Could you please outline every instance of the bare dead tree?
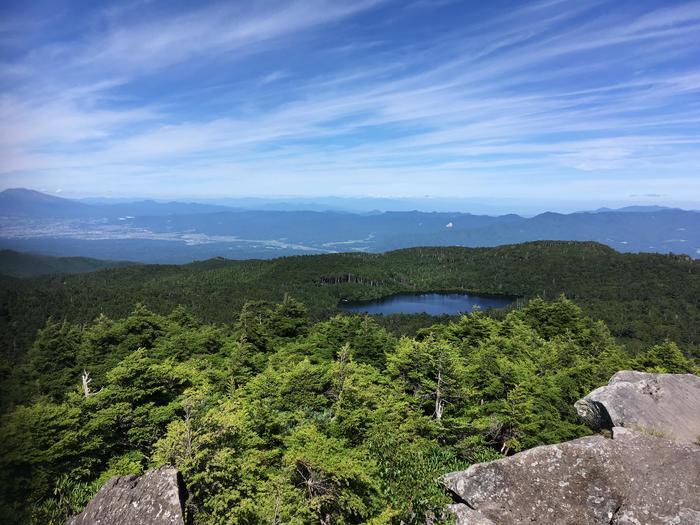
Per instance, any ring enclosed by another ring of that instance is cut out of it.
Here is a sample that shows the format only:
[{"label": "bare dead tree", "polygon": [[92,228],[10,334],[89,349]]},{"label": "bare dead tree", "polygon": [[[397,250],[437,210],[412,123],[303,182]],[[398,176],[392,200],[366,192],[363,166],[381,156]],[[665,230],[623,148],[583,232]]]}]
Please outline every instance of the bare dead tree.
[{"label": "bare dead tree", "polygon": [[95,392],[91,391],[90,386],[91,381],[92,383],[92,379],[90,376],[88,371],[85,368],[81,377],[83,394],[86,398],[100,392]]},{"label": "bare dead tree", "polygon": [[304,486],[307,492],[308,501],[314,505],[319,517],[319,522],[323,525],[331,525],[331,514],[323,509],[325,503],[332,501],[336,501],[338,497],[338,493],[331,479],[321,472],[315,471],[308,462],[299,459],[296,464],[296,471],[299,480],[298,485]]},{"label": "bare dead tree", "polygon": [[333,387],[329,395],[335,400],[338,400],[343,390],[346,379],[349,372],[350,357],[351,355],[350,345],[346,343],[340,349],[337,360],[338,364],[338,368],[334,375],[335,375],[335,379]]},{"label": "bare dead tree", "polygon": [[441,392],[441,388],[443,384],[441,370],[438,371],[436,390],[435,395],[435,410],[434,414],[436,419],[439,420],[441,419],[445,408],[446,400],[442,398]]},{"label": "bare dead tree", "polygon": [[192,415],[192,405],[188,403],[185,406],[185,414],[184,418],[185,428],[185,432],[183,438],[184,443],[187,456],[190,460],[193,456],[193,440]]}]

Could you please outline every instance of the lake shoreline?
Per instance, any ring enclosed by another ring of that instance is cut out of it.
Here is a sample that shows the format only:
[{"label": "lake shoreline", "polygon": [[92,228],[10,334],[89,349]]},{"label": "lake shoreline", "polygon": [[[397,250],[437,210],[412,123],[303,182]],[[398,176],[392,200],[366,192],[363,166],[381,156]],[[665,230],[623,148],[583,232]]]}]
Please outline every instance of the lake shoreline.
[{"label": "lake shoreline", "polygon": [[370,300],[342,301],[338,303],[337,308],[340,312],[351,313],[363,313],[375,315],[412,314],[419,314],[423,313],[436,316],[447,315],[458,315],[479,310],[504,309],[510,306],[518,300],[518,296],[467,292],[461,291],[401,292]]}]

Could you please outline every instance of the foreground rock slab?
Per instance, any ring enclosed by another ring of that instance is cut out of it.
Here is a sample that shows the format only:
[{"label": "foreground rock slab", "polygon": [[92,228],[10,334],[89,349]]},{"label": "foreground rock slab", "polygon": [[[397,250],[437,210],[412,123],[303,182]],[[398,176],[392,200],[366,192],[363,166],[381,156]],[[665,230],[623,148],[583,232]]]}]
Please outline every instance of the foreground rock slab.
[{"label": "foreground rock slab", "polygon": [[574,405],[579,415],[594,430],[610,428],[614,426],[635,429],[676,440],[692,443],[700,440],[700,377],[690,374],[656,374],[628,371],[615,373],[607,386],[599,387]]},{"label": "foreground rock slab", "polygon": [[614,427],[612,440],[597,435],[555,445],[537,447],[501,460],[474,465],[465,471],[448,474],[442,480],[460,503],[451,507],[459,525],[509,525],[538,523],[556,525],[630,524],[642,525],[697,525],[700,521],[700,447],[652,436],[624,428]]},{"label": "foreground rock slab", "polygon": [[171,467],[163,467],[157,470],[150,471],[140,477],[126,476],[112,478],[101,488],[82,513],[69,519],[66,525],[184,525],[184,489],[177,470]]}]

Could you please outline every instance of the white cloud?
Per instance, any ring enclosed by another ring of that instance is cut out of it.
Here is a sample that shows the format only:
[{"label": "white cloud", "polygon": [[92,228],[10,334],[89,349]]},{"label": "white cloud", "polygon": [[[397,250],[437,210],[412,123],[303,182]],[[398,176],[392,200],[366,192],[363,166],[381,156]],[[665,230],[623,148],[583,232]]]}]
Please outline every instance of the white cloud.
[{"label": "white cloud", "polygon": [[377,6],[382,0],[361,0],[350,2],[327,0],[299,0],[285,3],[279,2],[273,3],[272,7],[258,8],[253,4],[237,2],[218,4],[170,17],[153,19],[109,31],[106,36],[101,35],[94,41],[89,40],[80,59],[85,64],[108,64],[114,68],[149,72],[200,56],[208,54],[218,54],[243,50],[261,43],[272,41],[335,22]]},{"label": "white cloud", "polygon": [[[530,180],[558,175],[563,181],[545,187],[560,190],[571,182],[591,192],[590,180],[629,195],[629,181],[636,176],[640,193],[653,175],[675,169],[678,189],[700,198],[700,184],[689,190],[688,179],[700,166],[697,150],[700,121],[700,63],[676,59],[700,52],[700,43],[691,38],[700,28],[700,2],[630,16],[625,10],[575,22],[596,4],[555,1],[515,10],[496,21],[476,21],[453,35],[441,35],[420,55],[410,46],[363,57],[363,63],[341,61],[331,70],[312,76],[295,74],[292,66],[253,77],[257,89],[272,89],[279,79],[293,78],[282,99],[257,104],[256,92],[222,89],[221,112],[181,112],[177,102],[114,101],[115,93],[145,75],[238,52],[252,53],[283,38],[300,38],[299,33],[321,28],[379,5],[373,1],[346,3],[310,0],[262,10],[243,10],[240,4],[210,7],[168,17],[112,27],[108,32],[51,52],[78,57],[65,66],[78,80],[54,95],[58,80],[8,92],[0,101],[3,157],[0,175],[10,185],[22,185],[21,180],[57,178],[65,189],[91,177],[115,184],[151,189],[163,180],[176,180],[182,191],[202,185],[243,188],[249,193],[310,191],[387,192],[398,180],[423,193],[439,180],[484,193],[495,184],[516,191],[530,191]],[[107,63],[118,78],[101,78]]]},{"label": "white cloud", "polygon": [[275,70],[277,71],[272,71],[262,76],[260,79],[261,84],[268,84],[276,82],[285,78],[289,77],[291,75],[287,71],[281,70]]}]

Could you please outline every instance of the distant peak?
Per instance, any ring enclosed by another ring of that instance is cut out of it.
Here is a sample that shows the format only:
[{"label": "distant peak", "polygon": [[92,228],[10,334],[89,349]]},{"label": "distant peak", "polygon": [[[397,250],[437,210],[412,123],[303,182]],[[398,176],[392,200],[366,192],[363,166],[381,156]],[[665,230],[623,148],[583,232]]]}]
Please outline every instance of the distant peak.
[{"label": "distant peak", "polygon": [[55,201],[65,201],[70,199],[45,193],[35,190],[24,188],[11,188],[0,192],[0,196],[7,198],[20,199],[27,201],[29,200],[38,202]]},{"label": "distant peak", "polygon": [[680,208],[673,208],[664,206],[654,205],[632,205],[627,207],[615,208],[602,207],[588,213],[601,213],[624,212],[628,212],[645,213],[662,211],[671,210],[677,210]]},{"label": "distant peak", "polygon": [[9,195],[35,194],[46,195],[38,191],[30,189],[24,188],[10,188],[3,190],[0,194]]}]

